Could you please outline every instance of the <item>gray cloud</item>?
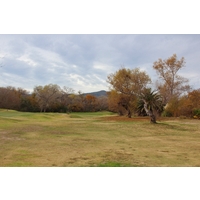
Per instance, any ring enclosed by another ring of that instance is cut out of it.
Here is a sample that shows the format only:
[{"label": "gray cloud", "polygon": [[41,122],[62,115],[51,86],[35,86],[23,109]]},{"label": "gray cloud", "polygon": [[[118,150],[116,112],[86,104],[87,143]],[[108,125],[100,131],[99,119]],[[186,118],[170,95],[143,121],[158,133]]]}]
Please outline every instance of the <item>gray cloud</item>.
[{"label": "gray cloud", "polygon": [[154,81],[157,77],[152,67],[154,61],[158,60],[158,58],[166,59],[176,53],[178,58],[185,57],[186,62],[186,66],[180,73],[184,76],[190,79],[190,84],[195,88],[200,88],[200,70],[199,66],[200,60],[200,35],[64,35],[0,35],[0,60],[4,68],[0,68],[1,72],[0,86],[6,86],[11,85],[16,87],[20,87],[31,90],[37,85],[43,85],[52,83],[73,88],[77,91],[87,92],[100,90],[103,89],[107,90],[108,86],[106,82],[107,75],[114,72],[119,69],[122,65],[129,68],[139,67],[147,72],[151,76]]}]

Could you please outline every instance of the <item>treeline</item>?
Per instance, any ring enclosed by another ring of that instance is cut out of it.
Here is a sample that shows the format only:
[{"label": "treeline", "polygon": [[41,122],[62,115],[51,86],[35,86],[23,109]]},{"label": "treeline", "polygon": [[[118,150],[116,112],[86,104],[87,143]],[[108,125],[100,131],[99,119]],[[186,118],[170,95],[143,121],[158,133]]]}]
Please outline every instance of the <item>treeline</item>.
[{"label": "treeline", "polygon": [[193,90],[187,94],[183,95],[179,97],[174,97],[170,100],[166,106],[164,111],[162,114],[163,116],[172,117],[170,116],[177,117],[191,117],[200,119],[200,89],[196,89],[198,90]]},{"label": "treeline", "polygon": [[8,109],[12,109],[20,111],[31,112],[84,112],[91,111],[89,112],[104,110],[108,110],[108,98],[105,96],[96,97],[89,94],[85,95],[80,92],[77,94],[70,88],[65,87],[63,88],[55,84],[51,84],[43,86],[36,86],[31,94],[22,88],[8,87],[0,87],[0,108]]},{"label": "treeline", "polygon": [[[81,93],[75,94],[73,90],[69,88],[65,87],[62,90],[58,85],[52,84],[47,85],[35,87],[33,92],[31,93],[21,88],[10,87],[0,87],[0,108],[18,110],[18,111],[33,112],[86,112],[90,111],[91,112],[105,110],[111,111],[119,114],[120,115],[128,115],[128,106],[132,111],[132,115],[147,116],[146,111],[138,109],[139,105],[139,101],[135,102],[132,99],[132,103],[133,104],[129,105],[129,100],[130,100],[127,96],[111,91],[107,93],[107,96],[103,96],[97,97],[90,94],[85,95]],[[162,116],[171,117],[180,117],[178,116],[187,117],[193,117],[200,118],[200,89],[196,90],[193,90],[184,95],[178,97],[174,97],[165,105],[163,104],[164,107],[161,113]]]},{"label": "treeline", "polygon": [[[159,116],[168,117],[179,117],[186,118],[184,117],[192,118],[196,118],[200,119],[200,89],[196,89],[198,90],[193,90],[190,92],[179,97],[175,97],[171,98],[167,104],[164,104],[162,100],[161,103],[161,107],[164,106],[160,110],[154,111],[155,115]],[[133,116],[134,115],[141,116],[147,116],[147,114],[144,109],[144,105],[143,104],[140,108],[140,101],[131,101],[130,105],[129,103],[129,99],[125,96],[123,96],[113,91],[109,93],[108,104],[108,110],[119,114],[120,115],[127,115],[127,117],[129,112],[131,112]],[[132,111],[128,111],[129,108]]]}]

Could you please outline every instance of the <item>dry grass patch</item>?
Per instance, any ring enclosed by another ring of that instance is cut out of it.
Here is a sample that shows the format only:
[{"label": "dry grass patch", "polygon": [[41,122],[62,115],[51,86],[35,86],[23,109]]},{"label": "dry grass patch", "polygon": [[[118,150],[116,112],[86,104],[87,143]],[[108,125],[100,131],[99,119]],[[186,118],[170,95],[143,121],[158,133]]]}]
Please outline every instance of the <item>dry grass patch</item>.
[{"label": "dry grass patch", "polygon": [[200,121],[196,120],[176,119],[164,121],[164,118],[157,124],[149,124],[149,118],[135,119],[130,119],[116,116],[108,112],[63,114],[55,113],[26,113],[7,111],[0,111],[0,166],[200,166]]}]

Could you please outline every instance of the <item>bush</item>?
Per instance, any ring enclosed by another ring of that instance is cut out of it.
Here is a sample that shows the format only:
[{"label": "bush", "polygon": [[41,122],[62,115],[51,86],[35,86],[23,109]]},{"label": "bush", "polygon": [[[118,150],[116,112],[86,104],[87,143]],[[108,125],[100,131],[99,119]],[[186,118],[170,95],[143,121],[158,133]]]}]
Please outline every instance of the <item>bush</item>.
[{"label": "bush", "polygon": [[193,112],[193,118],[198,119],[200,119],[200,109],[194,109]]},{"label": "bush", "polygon": [[182,115],[178,118],[183,119],[187,119],[187,117],[183,115]]},{"label": "bush", "polygon": [[161,115],[163,117],[172,117],[174,115],[172,113],[166,110],[164,110]]}]

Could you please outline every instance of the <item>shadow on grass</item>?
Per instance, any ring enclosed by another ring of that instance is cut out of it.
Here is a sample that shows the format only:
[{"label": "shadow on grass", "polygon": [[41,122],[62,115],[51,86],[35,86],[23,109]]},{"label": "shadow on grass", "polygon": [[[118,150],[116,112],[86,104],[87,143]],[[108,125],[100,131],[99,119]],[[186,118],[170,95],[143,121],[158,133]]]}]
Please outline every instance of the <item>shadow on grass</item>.
[{"label": "shadow on grass", "polygon": [[192,130],[184,127],[183,128],[183,124],[178,125],[172,124],[174,125],[165,123],[157,122],[159,123],[154,124],[160,126],[161,127],[173,130],[182,131],[189,131]]},{"label": "shadow on grass", "polygon": [[138,165],[136,165],[134,166],[130,164],[126,164],[117,162],[110,161],[110,162],[101,163],[94,167],[142,167]]},{"label": "shadow on grass", "polygon": [[24,162],[16,161],[18,162],[13,162],[7,165],[7,167],[32,167],[33,165],[33,164],[28,162]]}]

